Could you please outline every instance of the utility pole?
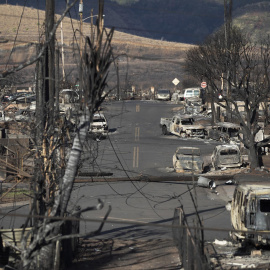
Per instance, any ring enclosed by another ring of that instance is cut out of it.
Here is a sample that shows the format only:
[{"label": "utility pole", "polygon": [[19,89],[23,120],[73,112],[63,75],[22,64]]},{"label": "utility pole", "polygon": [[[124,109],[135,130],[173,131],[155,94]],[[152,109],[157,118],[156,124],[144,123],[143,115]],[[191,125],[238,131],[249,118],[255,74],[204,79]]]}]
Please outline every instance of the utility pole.
[{"label": "utility pole", "polygon": [[230,95],[230,90],[231,86],[230,84],[231,70],[230,72],[231,66],[228,65],[228,59],[230,54],[231,40],[231,35],[232,17],[232,0],[228,0],[224,0],[224,20],[225,28],[224,26],[225,36],[225,43],[227,59],[226,63],[227,63],[226,71],[227,87],[227,97],[231,96]]},{"label": "utility pole", "polygon": [[120,85],[119,74],[119,63],[117,59],[117,99],[119,102],[120,98],[120,86],[119,83]]},{"label": "utility pole", "polygon": [[[45,108],[46,112],[45,117],[47,118],[47,122],[44,127],[47,138],[43,138],[42,147],[42,153],[44,165],[46,197],[45,199],[47,204],[50,200],[50,185],[51,187],[50,170],[48,164],[51,164],[51,160],[49,160],[49,145],[52,145],[54,132],[54,122],[56,117],[54,108],[55,88],[55,35],[56,34],[52,35],[54,25],[55,7],[55,0],[46,0],[45,28],[45,36],[48,47],[45,58],[46,59],[45,70]],[[41,215],[45,214],[44,210],[47,210],[49,213],[49,209],[44,209],[41,214]],[[47,139],[50,141],[49,144]]]},{"label": "utility pole", "polygon": [[94,40],[93,25],[93,9],[91,9],[91,15],[90,13],[91,23],[91,42],[93,46]]},{"label": "utility pole", "polygon": [[56,66],[55,83],[55,112],[58,116],[59,112],[59,94],[60,90],[59,88],[60,78],[59,65],[60,53],[58,48],[56,51]]},{"label": "utility pole", "polygon": [[[54,102],[55,82],[55,34],[51,39],[48,46],[47,56],[47,60],[46,69],[47,69],[46,76],[45,84],[46,84],[45,100],[48,104],[48,108],[50,112],[50,115],[52,115],[54,106]],[[46,19],[45,27],[46,37],[46,41],[48,42],[54,26],[55,6],[55,1],[53,0],[46,0],[46,14],[45,21]]]},{"label": "utility pole", "polygon": [[[225,26],[224,28],[225,34],[225,38],[226,58],[226,70],[227,90],[227,98],[230,98],[231,94],[231,77],[232,73],[231,71],[232,67],[231,65],[231,61],[229,61],[230,54],[231,48],[231,40],[232,12],[232,0],[228,0],[224,0],[224,21]],[[231,121],[231,112],[227,111],[227,117],[228,117],[227,121]]]},{"label": "utility pole", "polygon": [[82,106],[82,95],[83,87],[82,82],[83,78],[82,74],[83,70],[82,65],[82,54],[83,48],[82,50],[83,38],[83,0],[80,0],[79,8],[80,24],[80,46],[79,50],[80,56],[80,61],[79,78],[79,98]]},{"label": "utility pole", "polygon": [[61,22],[61,42],[62,50],[61,48],[62,62],[62,70],[63,80],[65,83],[65,75],[64,64],[65,66],[64,59],[64,50],[63,35],[63,29],[62,20]]}]

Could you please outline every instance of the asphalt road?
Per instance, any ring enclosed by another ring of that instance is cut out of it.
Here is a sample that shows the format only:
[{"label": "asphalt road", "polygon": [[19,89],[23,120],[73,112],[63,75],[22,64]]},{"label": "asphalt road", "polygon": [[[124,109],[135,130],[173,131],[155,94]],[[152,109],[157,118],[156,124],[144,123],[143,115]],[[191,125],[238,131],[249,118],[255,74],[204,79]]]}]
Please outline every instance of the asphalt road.
[{"label": "asphalt road", "polygon": [[[105,224],[101,237],[148,238],[171,237],[172,231],[170,227],[173,217],[175,208],[183,205],[185,213],[189,216],[190,225],[194,225],[196,218],[196,212],[188,188],[192,189],[192,195],[197,198],[198,212],[205,227],[212,227],[220,229],[230,229],[230,222],[229,213],[225,209],[226,202],[208,189],[199,187],[193,188],[192,182],[170,181],[172,176],[179,176],[172,168],[172,157],[177,146],[199,146],[203,155],[207,160],[217,142],[200,139],[184,139],[174,136],[163,136],[159,124],[161,117],[171,117],[177,105],[168,102],[148,101],[126,101],[109,103],[103,108],[109,124],[109,138],[99,141],[89,139],[86,147],[85,160],[81,171],[107,172],[113,176],[101,178],[106,182],[76,184],[73,192],[72,201],[78,203],[82,208],[97,204],[98,197],[106,203],[101,211],[86,212],[83,217],[87,219],[101,219],[105,214],[109,206],[113,207],[109,217],[110,222]],[[206,239],[224,238],[228,237],[228,232],[221,232],[205,231]],[[100,223],[81,222],[81,230],[84,232],[97,229]],[[131,181],[138,176],[148,177],[152,176],[159,177],[161,181],[157,182],[143,182]],[[131,180],[122,182],[110,182],[111,177],[123,177]],[[136,222],[152,222],[151,226],[141,226]]]},{"label": "asphalt road", "polygon": [[137,177],[142,175],[147,176],[176,176],[180,175],[173,171],[172,158],[177,146],[190,146],[199,147],[204,158],[208,161],[210,156],[217,142],[200,139],[183,139],[173,135],[163,136],[159,125],[161,117],[171,117],[174,113],[173,109],[178,108],[180,106],[168,102],[150,101],[124,101],[122,102],[113,102],[104,106],[104,112],[107,118],[109,126],[109,134],[108,138],[99,142],[89,139],[86,147],[85,156],[85,161],[81,170],[83,172],[100,172],[111,173],[113,177]]},{"label": "asphalt road", "polygon": [[[194,187],[192,182],[170,181],[171,176],[177,176],[172,167],[172,157],[176,147],[181,145],[198,146],[205,157],[210,156],[216,142],[199,139],[182,139],[175,136],[163,136],[159,125],[160,117],[169,117],[173,115],[173,109],[177,105],[166,102],[146,101],[126,101],[124,102],[113,102],[104,106],[104,111],[109,123],[110,132],[108,138],[98,141],[89,138],[85,146],[84,161],[81,171],[90,172],[103,172],[112,173],[111,177],[102,178],[103,182],[75,183],[70,203],[70,210],[76,205],[80,205],[82,209],[96,205],[99,199],[104,200],[104,207],[100,210],[85,212],[82,216],[85,220],[80,223],[82,233],[96,230],[101,222],[93,222],[93,219],[100,221],[104,216],[110,207],[112,207],[108,220],[99,237],[106,238],[117,237],[127,239],[172,238],[172,232],[171,226],[175,208],[182,205],[191,225],[193,225],[196,218],[196,212],[191,195],[196,198],[197,210],[205,227],[221,229],[231,229],[229,213],[225,209],[226,200],[216,194],[211,192],[208,188]],[[0,226],[4,228],[20,227],[25,219],[12,217],[1,217]],[[205,232],[205,239],[210,240],[228,238],[227,232],[209,230]],[[158,176],[161,181],[157,182],[144,182],[132,181],[133,177],[143,176]],[[29,209],[28,205],[19,207],[16,212],[12,206],[1,208],[2,212],[22,213],[27,214]],[[131,180],[120,182],[109,182],[112,177],[124,177]],[[146,225],[138,224],[138,222],[149,223]]]}]

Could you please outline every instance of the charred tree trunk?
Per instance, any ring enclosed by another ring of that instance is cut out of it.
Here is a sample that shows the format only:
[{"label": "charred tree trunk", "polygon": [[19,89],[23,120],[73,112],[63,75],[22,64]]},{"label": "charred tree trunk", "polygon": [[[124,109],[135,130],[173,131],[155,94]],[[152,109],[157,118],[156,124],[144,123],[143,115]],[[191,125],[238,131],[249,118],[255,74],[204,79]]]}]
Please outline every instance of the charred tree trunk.
[{"label": "charred tree trunk", "polygon": [[249,152],[250,164],[251,169],[254,169],[260,167],[261,163],[259,159],[259,155],[257,147],[253,144],[251,144],[249,148]]},{"label": "charred tree trunk", "polygon": [[[67,213],[68,205],[79,163],[81,158],[81,154],[88,131],[92,115],[99,107],[105,98],[103,94],[104,90],[107,85],[107,77],[110,66],[114,59],[112,51],[111,43],[113,35],[113,28],[108,34],[103,27],[103,1],[100,0],[99,19],[97,21],[98,27],[96,43],[93,45],[88,37],[87,40],[83,57],[84,77],[83,86],[85,97],[85,104],[76,134],[65,170],[65,172],[59,188],[56,189],[55,178],[57,177],[55,168],[53,164],[54,151],[59,147],[59,140],[52,136],[56,133],[55,124],[48,127],[49,121],[45,125],[43,136],[43,154],[42,158],[46,180],[50,181],[50,188],[49,192],[53,192],[48,203],[45,199],[46,211],[44,218],[37,226],[36,230],[32,230],[32,237],[30,245],[26,249],[26,239],[23,238],[21,258],[24,269],[26,269],[30,266],[36,269],[53,269],[54,251],[56,240],[61,238],[61,227],[64,222],[62,219]],[[101,202],[97,207],[88,208],[80,211],[97,210],[104,206]],[[99,233],[104,223],[103,223],[99,230],[93,233]],[[65,235],[66,238],[74,237],[74,235],[69,236]],[[53,113],[49,111],[50,116],[53,117]],[[49,219],[54,217],[56,220]],[[57,128],[59,133],[61,129]],[[106,219],[108,214],[103,218]]]}]

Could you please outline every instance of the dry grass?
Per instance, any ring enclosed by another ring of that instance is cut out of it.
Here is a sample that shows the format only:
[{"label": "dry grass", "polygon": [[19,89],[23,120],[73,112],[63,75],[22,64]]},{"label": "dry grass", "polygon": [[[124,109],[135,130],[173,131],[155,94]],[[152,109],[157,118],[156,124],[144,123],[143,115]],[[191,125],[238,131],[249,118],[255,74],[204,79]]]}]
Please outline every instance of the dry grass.
[{"label": "dry grass", "polygon": [[11,189],[7,188],[4,188],[0,191],[2,192],[0,195],[0,206],[1,204],[10,203],[24,201],[29,201],[30,191],[26,189],[18,188],[12,189],[14,190],[8,191]]},{"label": "dry grass", "polygon": [[[151,86],[173,89],[172,80],[176,77],[181,81],[183,78],[182,66],[186,51],[193,45],[144,38],[116,31],[113,39],[114,55],[117,56],[121,55],[119,59],[120,85],[121,89],[131,88],[131,85],[135,85],[137,89],[150,89]],[[0,43],[0,69],[5,68],[6,63],[11,66],[20,64],[29,59],[35,54],[35,46],[29,46],[30,43],[35,44],[44,38],[44,24],[45,12],[30,8],[25,8],[24,12],[21,6],[0,5],[0,18],[1,36],[0,40],[9,41],[5,43]],[[74,81],[78,76],[78,60],[79,22],[66,17],[63,21],[63,26],[65,57],[65,70],[69,77],[69,80]],[[83,32],[85,36],[90,36],[90,23],[83,23]],[[115,68],[112,68],[110,75],[111,87],[115,84],[116,79]],[[59,47],[61,43],[61,33],[59,28],[56,37]],[[15,36],[17,38],[15,43],[16,49],[14,53],[10,54],[11,49],[14,45]],[[33,65],[32,72],[35,69]],[[23,15],[21,20],[22,11]]]}]

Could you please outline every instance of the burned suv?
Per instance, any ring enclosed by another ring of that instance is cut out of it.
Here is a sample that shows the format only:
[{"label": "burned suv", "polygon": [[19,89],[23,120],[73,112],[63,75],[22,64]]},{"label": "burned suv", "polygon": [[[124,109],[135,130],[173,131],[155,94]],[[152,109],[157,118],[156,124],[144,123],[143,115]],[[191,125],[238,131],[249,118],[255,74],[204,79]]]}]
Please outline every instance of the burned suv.
[{"label": "burned suv", "polygon": [[212,164],[214,169],[216,170],[220,168],[231,168],[240,167],[243,165],[243,161],[242,156],[240,150],[238,146],[234,144],[230,144],[226,145],[217,145],[215,148],[211,157]]}]

